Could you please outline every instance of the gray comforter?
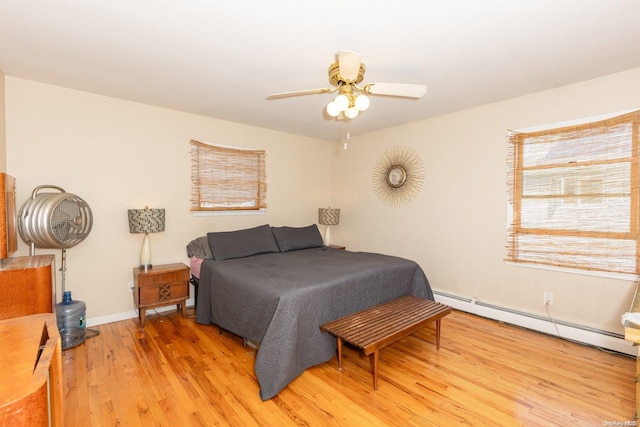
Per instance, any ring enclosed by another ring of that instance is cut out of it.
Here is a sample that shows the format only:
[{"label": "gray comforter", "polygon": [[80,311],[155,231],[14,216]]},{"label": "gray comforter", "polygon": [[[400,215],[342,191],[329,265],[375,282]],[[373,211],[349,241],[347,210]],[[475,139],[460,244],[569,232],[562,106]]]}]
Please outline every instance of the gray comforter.
[{"label": "gray comforter", "polygon": [[255,361],[255,370],[260,386],[260,396],[264,400],[274,397],[307,368],[331,360],[336,350],[336,339],[318,328],[321,324],[404,295],[412,295],[433,299],[431,288],[423,271],[415,262],[401,258],[372,253],[352,252],[323,247],[289,252],[261,254],[245,258],[220,261],[206,259],[201,267],[196,314],[196,322],[206,324],[213,323],[229,331],[260,344]]}]

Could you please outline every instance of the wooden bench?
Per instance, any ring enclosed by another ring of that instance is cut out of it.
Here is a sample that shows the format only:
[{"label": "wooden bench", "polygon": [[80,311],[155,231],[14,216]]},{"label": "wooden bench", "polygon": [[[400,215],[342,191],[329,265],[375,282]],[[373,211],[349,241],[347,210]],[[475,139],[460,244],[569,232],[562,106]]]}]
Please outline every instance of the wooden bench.
[{"label": "wooden bench", "polygon": [[320,326],[321,330],[336,336],[337,344],[338,370],[342,370],[342,346],[343,340],[363,350],[365,355],[369,355],[373,380],[373,388],[377,391],[377,381],[379,350],[421,329],[431,322],[436,321],[436,348],[440,348],[440,319],[451,312],[451,307],[441,303],[412,296],[404,296],[399,298],[341,318],[327,323]]}]

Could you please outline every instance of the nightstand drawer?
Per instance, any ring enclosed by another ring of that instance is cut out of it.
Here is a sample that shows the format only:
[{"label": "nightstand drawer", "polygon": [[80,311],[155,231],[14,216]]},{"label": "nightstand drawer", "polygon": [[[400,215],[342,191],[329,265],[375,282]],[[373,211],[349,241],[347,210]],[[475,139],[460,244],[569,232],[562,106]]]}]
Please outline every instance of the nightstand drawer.
[{"label": "nightstand drawer", "polygon": [[188,283],[183,281],[184,282],[164,283],[154,286],[146,286],[139,289],[140,294],[139,301],[139,306],[150,305],[156,305],[165,302],[171,302],[176,300],[189,298],[189,287]]},{"label": "nightstand drawer", "polygon": [[168,271],[155,274],[142,275],[138,276],[138,286],[143,287],[152,286],[160,284],[173,283],[171,282],[189,281],[189,270],[187,269],[177,271]]}]

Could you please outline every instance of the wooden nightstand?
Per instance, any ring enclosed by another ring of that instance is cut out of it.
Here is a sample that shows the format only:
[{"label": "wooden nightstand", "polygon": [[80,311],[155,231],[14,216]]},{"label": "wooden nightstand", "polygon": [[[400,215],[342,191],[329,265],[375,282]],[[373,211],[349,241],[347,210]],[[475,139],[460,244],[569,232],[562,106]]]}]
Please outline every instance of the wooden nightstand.
[{"label": "wooden nightstand", "polygon": [[181,263],[176,264],[156,265],[146,271],[142,268],[138,267],[133,269],[134,277],[134,301],[136,309],[139,309],[139,317],[141,326],[144,326],[147,309],[173,304],[177,304],[178,309],[181,310],[183,317],[186,317],[186,301],[189,297],[189,285],[190,271],[189,267]]}]

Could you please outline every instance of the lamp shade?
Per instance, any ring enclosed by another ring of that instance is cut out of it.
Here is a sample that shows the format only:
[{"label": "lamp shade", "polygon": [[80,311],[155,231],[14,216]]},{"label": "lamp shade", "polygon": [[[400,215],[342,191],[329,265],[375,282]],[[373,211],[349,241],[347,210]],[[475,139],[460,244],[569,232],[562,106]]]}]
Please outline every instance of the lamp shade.
[{"label": "lamp shade", "polygon": [[153,233],[165,231],[165,209],[150,209],[147,207],[144,209],[128,209],[128,216],[130,233]]},{"label": "lamp shade", "polygon": [[323,208],[319,208],[318,215],[320,225],[339,225],[340,209]]}]

